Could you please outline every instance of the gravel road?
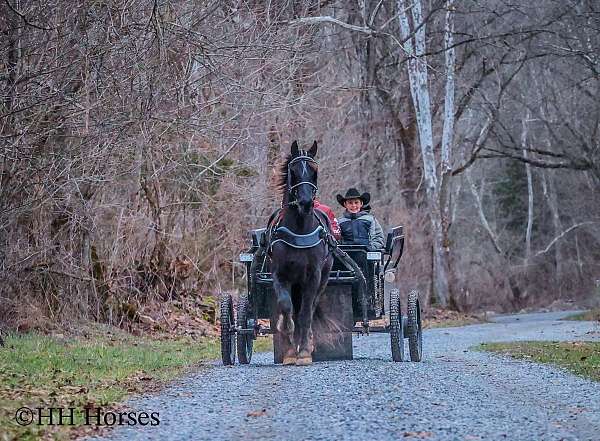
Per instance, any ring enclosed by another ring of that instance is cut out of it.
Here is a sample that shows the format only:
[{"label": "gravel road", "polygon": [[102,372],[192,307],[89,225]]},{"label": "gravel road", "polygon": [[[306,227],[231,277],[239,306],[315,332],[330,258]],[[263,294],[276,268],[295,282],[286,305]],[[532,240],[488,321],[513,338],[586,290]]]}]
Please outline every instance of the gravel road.
[{"label": "gravel road", "polygon": [[254,355],[251,365],[226,367],[215,364],[183,379],[158,395],[138,398],[128,404],[134,409],[160,412],[160,425],[153,427],[121,427],[108,435],[110,440],[309,440],[386,440],[409,439],[452,440],[600,440],[600,385],[574,376],[560,369],[470,350],[481,342],[525,340],[600,340],[600,327],[590,322],[557,321],[569,313],[559,312],[497,317],[494,323],[455,328],[429,330],[424,333],[424,360],[420,363],[392,363],[388,335],[384,334],[355,338],[355,361],[316,363],[309,367],[285,367],[272,365],[272,353]]}]

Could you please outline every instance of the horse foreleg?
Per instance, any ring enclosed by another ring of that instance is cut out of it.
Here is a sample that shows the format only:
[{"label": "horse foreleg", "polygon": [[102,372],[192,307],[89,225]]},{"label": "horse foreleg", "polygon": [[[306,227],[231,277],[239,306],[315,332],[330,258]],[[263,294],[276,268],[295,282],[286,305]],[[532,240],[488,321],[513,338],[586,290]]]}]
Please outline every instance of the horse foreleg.
[{"label": "horse foreleg", "polygon": [[281,336],[281,340],[283,347],[283,364],[288,365],[295,364],[297,356],[296,349],[294,342],[294,336],[295,326],[292,315],[293,313],[293,308],[289,283],[282,283],[274,273],[273,278],[273,290],[277,297],[277,311],[278,317],[276,327],[278,332]]}]

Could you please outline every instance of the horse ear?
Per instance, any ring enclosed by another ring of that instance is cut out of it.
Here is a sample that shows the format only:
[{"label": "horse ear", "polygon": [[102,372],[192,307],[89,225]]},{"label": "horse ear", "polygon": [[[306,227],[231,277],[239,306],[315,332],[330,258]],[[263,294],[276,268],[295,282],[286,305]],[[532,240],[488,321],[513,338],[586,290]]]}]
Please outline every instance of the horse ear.
[{"label": "horse ear", "polygon": [[298,145],[296,140],[294,140],[291,146],[291,153],[292,157],[294,157],[299,156],[299,152]]},{"label": "horse ear", "polygon": [[308,153],[311,158],[315,158],[315,157],[317,153],[318,146],[316,141],[314,141],[312,146]]}]

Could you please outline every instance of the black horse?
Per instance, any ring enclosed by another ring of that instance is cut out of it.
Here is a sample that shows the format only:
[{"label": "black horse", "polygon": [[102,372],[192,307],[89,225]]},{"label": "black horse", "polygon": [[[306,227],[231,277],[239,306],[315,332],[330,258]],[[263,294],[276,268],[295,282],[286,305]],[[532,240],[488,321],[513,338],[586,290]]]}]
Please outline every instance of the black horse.
[{"label": "black horse", "polygon": [[273,286],[277,309],[277,330],[283,346],[283,364],[308,365],[312,363],[312,355],[315,345],[313,337],[313,321],[319,301],[325,290],[333,262],[333,258],[328,244],[329,220],[322,212],[314,209],[314,201],[317,190],[318,165],[314,158],[317,152],[316,140],[309,151],[300,150],[296,141],[291,144],[291,153],[281,168],[279,186],[283,194],[282,209],[275,221],[270,240]]}]

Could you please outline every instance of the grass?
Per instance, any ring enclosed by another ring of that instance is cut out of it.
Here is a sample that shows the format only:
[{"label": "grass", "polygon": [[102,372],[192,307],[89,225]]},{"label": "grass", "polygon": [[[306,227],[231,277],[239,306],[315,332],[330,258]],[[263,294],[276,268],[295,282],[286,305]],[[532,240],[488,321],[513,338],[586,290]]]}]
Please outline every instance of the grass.
[{"label": "grass", "polygon": [[[71,407],[75,408],[75,425],[82,425],[84,408],[115,409],[128,395],[157,389],[167,381],[172,380],[203,360],[220,359],[220,346],[217,338],[208,338],[200,341],[184,340],[153,340],[136,338],[127,334],[111,337],[66,339],[33,334],[7,336],[5,347],[0,349],[0,441],[15,439],[29,440],[41,438],[69,439],[77,428],[66,426],[31,425],[24,427],[17,425],[14,419],[16,410],[23,406],[32,407]],[[272,344],[269,339],[258,339],[254,351],[269,350]]]},{"label": "grass", "polygon": [[564,320],[587,321],[600,321],[600,308],[596,308],[591,310],[576,314],[568,316]]},{"label": "grass", "polygon": [[511,356],[517,359],[524,359],[541,363],[548,363],[565,368],[573,373],[596,381],[600,381],[600,342],[530,342],[496,343],[486,343],[479,346],[484,350]]}]

